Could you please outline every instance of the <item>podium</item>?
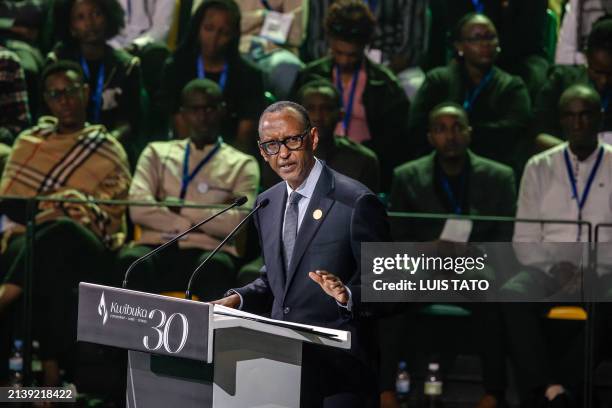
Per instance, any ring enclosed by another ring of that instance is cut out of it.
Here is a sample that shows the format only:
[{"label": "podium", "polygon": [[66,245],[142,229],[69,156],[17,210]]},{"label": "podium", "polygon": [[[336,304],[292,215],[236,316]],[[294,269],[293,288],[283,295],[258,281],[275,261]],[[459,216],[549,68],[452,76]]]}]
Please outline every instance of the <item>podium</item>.
[{"label": "podium", "polygon": [[286,407],[297,408],[300,404],[300,392],[303,343],[309,343],[350,350],[351,340],[349,332],[269,319],[218,305],[87,283],[79,283],[79,298],[77,340],[120,348],[128,350],[128,366],[126,396],[126,406],[130,408],[145,407]]}]

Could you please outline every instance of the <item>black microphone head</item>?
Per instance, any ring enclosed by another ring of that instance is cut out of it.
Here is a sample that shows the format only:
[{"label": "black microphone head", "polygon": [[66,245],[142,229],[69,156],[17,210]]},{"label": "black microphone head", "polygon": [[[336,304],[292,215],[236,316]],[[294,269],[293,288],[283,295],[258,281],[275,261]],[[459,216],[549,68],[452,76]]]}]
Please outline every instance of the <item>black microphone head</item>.
[{"label": "black microphone head", "polygon": [[248,198],[246,196],[243,196],[236,198],[234,202],[234,205],[238,206],[242,206],[243,205],[248,201]]},{"label": "black microphone head", "polygon": [[270,200],[267,198],[263,200],[259,203],[259,208],[263,208],[267,206],[269,204]]}]

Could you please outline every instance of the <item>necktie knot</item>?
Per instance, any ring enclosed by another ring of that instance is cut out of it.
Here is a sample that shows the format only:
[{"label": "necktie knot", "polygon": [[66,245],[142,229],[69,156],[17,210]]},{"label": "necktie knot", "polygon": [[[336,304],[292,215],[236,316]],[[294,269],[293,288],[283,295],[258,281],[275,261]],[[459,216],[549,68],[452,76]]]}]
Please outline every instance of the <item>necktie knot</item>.
[{"label": "necktie knot", "polygon": [[289,204],[292,205],[298,204],[298,203],[301,199],[303,196],[295,191],[292,191],[289,197]]}]

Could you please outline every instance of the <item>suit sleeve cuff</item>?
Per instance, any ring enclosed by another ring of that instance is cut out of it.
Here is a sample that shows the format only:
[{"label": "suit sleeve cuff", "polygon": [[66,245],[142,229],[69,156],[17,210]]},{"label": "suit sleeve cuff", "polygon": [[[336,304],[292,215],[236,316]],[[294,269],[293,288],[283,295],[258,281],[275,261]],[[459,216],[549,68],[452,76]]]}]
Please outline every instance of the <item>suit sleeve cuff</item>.
[{"label": "suit sleeve cuff", "polygon": [[240,302],[237,308],[238,310],[242,310],[243,306],[243,298],[241,294],[236,291],[232,289],[229,289],[224,295],[225,297],[235,294],[239,296]]},{"label": "suit sleeve cuff", "polygon": [[346,304],[342,304],[336,301],[339,307],[341,307],[345,309],[349,312],[352,312],[353,306],[352,297],[352,293],[348,286],[345,286],[346,290],[347,290],[349,299],[348,300]]}]

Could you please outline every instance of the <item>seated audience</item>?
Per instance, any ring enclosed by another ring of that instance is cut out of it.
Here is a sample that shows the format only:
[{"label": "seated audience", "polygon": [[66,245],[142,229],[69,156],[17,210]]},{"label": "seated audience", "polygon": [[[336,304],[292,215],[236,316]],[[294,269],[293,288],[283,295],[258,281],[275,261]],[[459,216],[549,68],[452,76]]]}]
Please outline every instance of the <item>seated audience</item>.
[{"label": "seated audience", "polygon": [[[308,8],[308,0],[241,0],[239,4],[242,16],[241,27],[240,52],[256,63],[262,68],[265,74],[266,86],[278,99],[283,100],[288,98],[290,90],[298,72],[304,65],[297,55],[298,50],[303,41],[303,26],[307,16],[303,10]],[[281,18],[289,21],[286,31],[283,24],[279,24]]]},{"label": "seated audience", "polygon": [[556,47],[555,60],[555,64],[568,65],[582,65],[586,63],[586,58],[584,51],[587,47],[588,37],[592,26],[602,17],[606,15],[612,15],[612,3],[607,0],[568,0],[564,10],[563,17],[559,30]]},{"label": "seated audience", "polygon": [[612,143],[612,110],[609,106],[612,95],[612,18],[607,18],[595,24],[588,38],[585,51],[586,63],[576,66],[557,66],[552,69],[547,82],[543,86],[534,104],[534,131],[536,135],[536,148],[541,151],[563,143],[564,133],[558,119],[560,114],[558,102],[561,95],[566,89],[575,84],[582,84],[593,87],[600,95],[602,112],[604,112],[604,117],[599,130],[601,139],[608,143]]},{"label": "seated audience", "polygon": [[115,50],[108,43],[124,26],[123,11],[117,0],[62,0],[56,13],[61,40],[48,56],[50,62],[65,59],[78,62],[81,66],[90,90],[87,121],[93,124],[102,124],[122,143],[133,163],[142,149],[143,144],[139,139],[138,127],[141,116],[141,92],[142,88],[140,64],[139,59],[121,50]]},{"label": "seated audience", "polygon": [[374,34],[375,19],[367,5],[362,0],[339,0],[331,6],[325,20],[325,29],[329,42],[331,55],[312,62],[299,73],[294,89],[299,89],[305,84],[315,79],[330,79],[337,87],[342,97],[344,115],[337,125],[335,133],[367,146],[377,153],[381,161],[383,190],[387,190],[392,170],[399,160],[399,156],[409,154],[406,150],[405,135],[405,118],[409,108],[409,103],[396,78],[389,70],[371,61],[366,54],[366,48]]},{"label": "seated audience", "polygon": [[[20,132],[30,125],[31,117],[28,102],[28,97],[24,71],[21,66],[19,58],[16,54],[1,46],[0,47],[0,93],[2,96],[0,99],[0,144],[11,145]],[[4,156],[0,153],[0,157]]]},{"label": "seated audience", "polygon": [[[85,200],[97,199],[114,200],[126,199],[131,178],[125,151],[103,126],[86,124],[86,119],[89,88],[79,65],[72,62],[61,61],[47,67],[41,77],[44,87],[44,99],[53,117],[42,117],[38,125],[22,133],[16,141],[0,182],[0,195]],[[107,262],[110,252],[121,246],[125,236],[124,207],[86,202],[42,201],[37,205],[36,218],[37,228],[34,235],[35,247],[32,278],[34,338],[40,339],[42,359],[45,365],[45,385],[59,385],[57,361],[60,357],[73,354],[76,338],[76,301],[74,293],[80,281],[111,283]],[[0,313],[18,299],[23,291],[26,257],[26,238],[23,233],[25,201],[7,214],[14,222],[13,227],[4,232],[2,246],[5,254],[11,254],[9,271],[2,271],[0,290]]]},{"label": "seated audience", "polygon": [[[165,201],[175,202],[177,206],[161,207],[130,207],[131,220],[142,230],[135,246],[125,248],[118,257],[121,276],[134,260],[205,218],[215,213],[219,209],[180,208],[180,204],[227,205],[242,195],[248,197],[247,207],[253,205],[259,183],[259,170],[256,160],[225,143],[220,135],[226,109],[221,88],[210,79],[196,79],[189,82],[183,90],[181,98],[181,112],[190,132],[188,139],[152,143],[147,146],[138,162],[130,192],[130,200],[158,202]],[[247,213],[234,209],[206,224],[160,254],[153,257],[133,271],[129,287],[150,291],[184,291],[192,272],[242,219]],[[193,293],[206,300],[219,298],[236,282],[236,261],[239,255],[239,249],[236,241],[230,241],[213,257],[195,284]]]},{"label": "seated audience", "polygon": [[526,159],[525,146],[531,144],[524,134],[530,116],[530,100],[524,84],[520,78],[512,76],[495,65],[495,61],[499,51],[499,41],[496,28],[487,16],[473,13],[465,16],[458,22],[454,35],[454,44],[458,59],[447,66],[434,69],[427,73],[425,81],[419,90],[411,107],[408,136],[417,151],[426,150],[426,137],[429,113],[437,104],[447,101],[455,102],[463,106],[467,113],[473,130],[471,149],[477,154],[509,165],[517,171],[522,165],[522,159]]},{"label": "seated audience", "polygon": [[[52,5],[54,0],[30,0],[8,1],[0,1],[0,46],[8,49],[16,54],[24,71],[28,94],[32,96],[37,95],[40,89],[39,77],[44,65],[44,58],[41,50],[47,51],[53,38],[52,31],[47,29],[47,20],[51,13]],[[30,97],[29,102],[30,111],[35,118],[39,113],[39,99]]]},{"label": "seated audience", "polygon": [[[567,141],[531,158],[527,164],[521,182],[516,218],[587,221],[594,225],[612,222],[612,216],[609,187],[612,183],[612,147],[598,142],[598,133],[602,120],[599,93],[585,85],[575,85],[564,91],[559,102],[560,123]],[[564,340],[572,340],[564,356],[552,356],[545,335],[542,317],[552,305],[546,302],[532,303],[516,303],[504,305],[505,320],[511,352],[519,386],[523,392],[521,397],[526,406],[540,406],[547,401],[555,401],[556,406],[568,406],[569,399],[581,390],[583,357],[583,349],[578,340],[569,336]],[[573,249],[567,243],[589,241],[589,229],[578,224],[534,223],[516,222],[514,232],[515,252],[524,269],[506,283],[502,289],[505,296],[516,301],[524,299],[547,299],[560,292],[577,295],[571,285],[582,277],[582,265],[577,260],[582,255],[572,256]],[[600,242],[611,242],[611,229],[601,229]],[[609,274],[599,286],[609,288]],[[544,247],[541,243],[562,243]],[[570,361],[569,367],[560,363]]]},{"label": "seated audience", "polygon": [[547,47],[553,46],[547,43],[547,0],[437,0],[430,0],[430,6],[432,17],[431,25],[432,29],[428,55],[430,60],[425,64],[429,68],[446,65],[451,56],[448,39],[451,35],[452,29],[461,17],[468,13],[479,13],[487,16],[498,30],[500,51],[496,63],[500,68],[511,74],[521,77],[525,83],[531,97],[535,96],[546,76],[548,61]]},{"label": "seated audience", "polygon": [[[368,53],[374,63],[382,63],[395,73],[409,98],[413,97],[421,82],[424,75],[419,67],[426,52],[428,30],[427,15],[427,2],[416,0],[389,0],[385,1],[366,1],[376,19],[376,26]],[[308,21],[305,27],[305,39],[301,54],[304,60],[308,62],[327,56],[329,44],[323,26],[326,12],[334,0],[319,0],[308,2]]]},{"label": "seated audience", "polygon": [[[448,102],[439,105],[432,110],[429,116],[428,140],[434,148],[434,152],[424,157],[404,164],[395,169],[389,204],[391,211],[469,215],[514,216],[516,198],[514,175],[510,167],[479,156],[470,151],[471,129],[466,112],[457,104]],[[482,353],[483,381],[486,394],[481,400],[479,407],[492,406],[501,406],[505,398],[505,359],[502,330],[497,306],[493,304],[470,303],[460,305],[470,309],[473,314],[470,324],[481,342],[478,346]],[[447,223],[462,223],[464,237],[446,237],[442,234],[446,223],[429,219],[423,220],[394,218],[393,222],[394,240],[409,242],[448,240],[458,240],[462,242],[479,242],[508,241],[511,237],[512,223],[496,222],[469,222],[448,219]],[[380,341],[382,402],[385,407],[391,407],[395,396],[392,390],[397,361],[406,357],[405,352],[409,347],[399,343],[401,338],[410,338],[409,334],[396,333],[389,336],[389,327],[414,328],[415,313],[419,310],[412,310],[404,315],[381,321],[381,329],[388,334]],[[418,304],[411,309],[420,309],[424,304]],[[412,366],[410,371],[414,372],[416,368]]]},{"label": "seated audience", "polygon": [[157,105],[166,115],[174,115],[175,129],[179,137],[184,137],[188,132],[181,120],[182,115],[177,115],[180,105],[180,92],[189,81],[196,78],[214,80],[221,87],[226,104],[227,113],[223,126],[223,132],[229,143],[243,151],[256,152],[257,120],[266,103],[264,93],[262,71],[239,54],[240,29],[241,19],[240,10],[235,0],[204,0],[190,20],[190,27],[185,39],[176,51],[166,62],[163,68],[161,87],[157,96]]},{"label": "seated audience", "polygon": [[161,74],[160,69],[170,52],[166,44],[169,32],[172,24],[176,6],[176,1],[158,0],[142,0],[138,1],[126,0],[118,0],[124,12],[125,25],[119,34],[112,38],[109,43],[114,49],[123,49],[136,56],[141,60],[143,83],[149,95],[154,94],[160,86]]}]

